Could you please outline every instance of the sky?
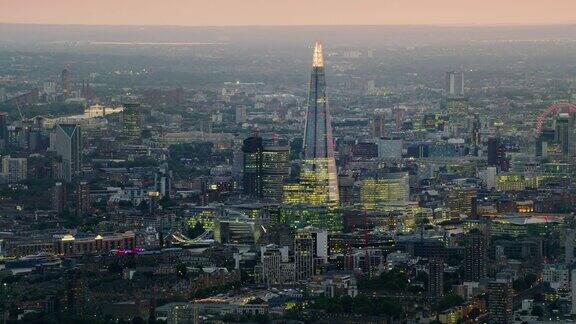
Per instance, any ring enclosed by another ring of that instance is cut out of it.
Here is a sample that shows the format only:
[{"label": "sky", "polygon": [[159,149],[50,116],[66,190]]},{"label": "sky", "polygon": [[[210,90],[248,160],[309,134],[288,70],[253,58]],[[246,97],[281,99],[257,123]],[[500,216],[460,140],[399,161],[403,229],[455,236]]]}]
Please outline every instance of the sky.
[{"label": "sky", "polygon": [[0,23],[73,24],[102,25],[180,25],[184,26],[287,25],[520,25],[571,24],[576,23],[576,0],[0,0]]}]

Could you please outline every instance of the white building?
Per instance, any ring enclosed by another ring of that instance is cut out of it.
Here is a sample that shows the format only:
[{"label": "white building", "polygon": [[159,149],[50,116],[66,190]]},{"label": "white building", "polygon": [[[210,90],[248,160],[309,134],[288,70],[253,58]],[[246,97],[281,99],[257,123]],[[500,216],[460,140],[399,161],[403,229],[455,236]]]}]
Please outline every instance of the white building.
[{"label": "white building", "polygon": [[550,283],[550,287],[556,290],[567,290],[570,288],[569,271],[565,264],[545,264],[543,272],[543,278],[544,282]]},{"label": "white building", "polygon": [[402,149],[403,143],[401,139],[376,139],[376,143],[378,147],[378,158],[382,159],[387,158],[402,158]]}]

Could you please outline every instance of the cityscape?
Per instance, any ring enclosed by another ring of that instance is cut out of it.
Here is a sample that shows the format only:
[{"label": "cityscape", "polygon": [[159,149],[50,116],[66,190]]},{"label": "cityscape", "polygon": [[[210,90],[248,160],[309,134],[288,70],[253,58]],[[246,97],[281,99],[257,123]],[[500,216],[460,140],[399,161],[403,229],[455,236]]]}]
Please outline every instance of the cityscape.
[{"label": "cityscape", "polygon": [[[576,25],[535,21],[519,25],[493,25],[466,21],[467,25],[414,25],[306,24],[222,24],[190,26],[106,22],[90,23],[15,20],[0,16],[0,323],[428,323],[576,323],[576,99]],[[14,12],[26,12],[13,1]]]}]

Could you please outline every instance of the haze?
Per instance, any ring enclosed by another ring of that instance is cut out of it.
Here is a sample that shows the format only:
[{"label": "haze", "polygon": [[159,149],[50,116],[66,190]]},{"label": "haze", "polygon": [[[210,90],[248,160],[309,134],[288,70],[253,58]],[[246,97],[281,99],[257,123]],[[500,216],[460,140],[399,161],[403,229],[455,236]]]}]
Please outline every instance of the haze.
[{"label": "haze", "polygon": [[479,1],[465,0],[292,0],[288,1],[252,0],[212,0],[208,1],[190,0],[167,0],[163,1],[143,0],[111,0],[89,1],[63,0],[44,1],[30,0],[0,0],[0,22],[7,23],[116,25],[172,25],[195,26],[268,25],[417,25],[425,24],[446,25],[519,25],[564,24],[576,22],[572,13],[576,10],[576,2],[572,0],[543,1],[539,0],[487,0]]}]

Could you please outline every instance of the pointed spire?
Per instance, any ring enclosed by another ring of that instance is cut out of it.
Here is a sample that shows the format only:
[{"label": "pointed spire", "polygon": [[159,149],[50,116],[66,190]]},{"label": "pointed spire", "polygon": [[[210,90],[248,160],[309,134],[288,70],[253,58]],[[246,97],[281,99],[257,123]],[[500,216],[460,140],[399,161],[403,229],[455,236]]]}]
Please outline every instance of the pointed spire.
[{"label": "pointed spire", "polygon": [[313,57],[313,67],[322,67],[324,66],[323,62],[323,58],[322,45],[321,43],[317,41],[315,44],[314,52]]}]

